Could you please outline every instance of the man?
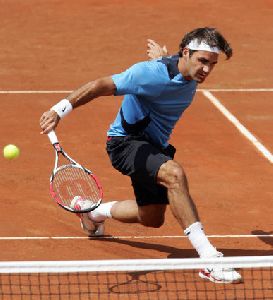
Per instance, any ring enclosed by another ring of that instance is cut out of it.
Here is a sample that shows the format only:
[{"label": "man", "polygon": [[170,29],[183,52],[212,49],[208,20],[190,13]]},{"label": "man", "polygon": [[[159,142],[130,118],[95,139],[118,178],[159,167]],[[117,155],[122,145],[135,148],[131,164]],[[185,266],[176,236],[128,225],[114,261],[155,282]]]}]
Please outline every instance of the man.
[{"label": "man", "polygon": [[[174,215],[200,257],[218,257],[223,255],[209,242],[204,232],[194,203],[190,195],[186,175],[181,165],[174,160],[175,148],[168,143],[172,130],[184,111],[192,102],[198,83],[202,83],[217,64],[219,53],[223,52],[228,60],[232,55],[232,50],[226,40],[215,28],[196,28],[184,36],[179,47],[179,54],[172,56],[166,56],[135,64],[124,72],[92,81],[79,88],[42,115],[40,122],[42,133],[46,134],[56,127],[60,119],[77,107],[85,104],[97,97],[112,95],[124,95],[123,102],[115,120],[111,125],[107,133],[107,151],[113,166],[123,174],[130,176],[134,190],[136,200],[114,201],[102,204],[92,212],[80,215],[82,228],[90,235],[102,235],[104,231],[104,222],[108,217],[126,223],[140,223],[145,226],[158,228],[163,224],[166,207],[168,203]],[[202,269],[199,274],[203,278],[216,282],[239,282],[242,278],[234,269]],[[149,40],[147,53],[150,58],[167,53],[166,48],[161,48],[155,41]],[[73,205],[84,205],[84,198],[76,201]]]}]

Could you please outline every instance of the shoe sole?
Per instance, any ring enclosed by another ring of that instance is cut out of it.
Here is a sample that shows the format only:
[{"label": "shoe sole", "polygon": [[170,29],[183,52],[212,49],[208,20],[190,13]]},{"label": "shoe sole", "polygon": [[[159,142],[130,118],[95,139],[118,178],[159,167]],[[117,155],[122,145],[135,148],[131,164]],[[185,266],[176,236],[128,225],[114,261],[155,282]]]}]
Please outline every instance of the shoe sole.
[{"label": "shoe sole", "polygon": [[234,280],[219,280],[210,275],[209,276],[205,274],[201,271],[199,273],[199,277],[201,277],[203,279],[208,280],[214,283],[225,284],[237,284],[242,282],[242,278]]}]

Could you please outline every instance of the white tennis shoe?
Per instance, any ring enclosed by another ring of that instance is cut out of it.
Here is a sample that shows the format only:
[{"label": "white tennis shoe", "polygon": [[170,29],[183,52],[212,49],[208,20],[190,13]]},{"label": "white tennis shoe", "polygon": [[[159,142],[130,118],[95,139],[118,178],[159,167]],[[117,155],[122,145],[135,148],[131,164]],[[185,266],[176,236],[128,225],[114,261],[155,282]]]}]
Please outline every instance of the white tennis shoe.
[{"label": "white tennis shoe", "polygon": [[[92,220],[90,214],[86,213],[77,213],[77,215],[80,219],[80,223],[82,228],[86,234],[91,237],[98,236],[103,236],[104,234],[104,222],[99,223]],[[76,206],[79,206],[82,210],[86,205],[86,207],[90,207],[90,200],[86,200],[81,198],[82,197],[74,197],[74,198],[71,203],[71,207],[76,208]]]},{"label": "white tennis shoe", "polygon": [[[234,269],[232,268],[227,268],[215,267],[213,268],[205,268],[200,270],[199,272],[199,276],[204,279],[209,280],[215,283],[238,283],[242,282],[242,278],[240,274]],[[224,255],[220,252],[218,252],[217,257],[221,257]]]}]

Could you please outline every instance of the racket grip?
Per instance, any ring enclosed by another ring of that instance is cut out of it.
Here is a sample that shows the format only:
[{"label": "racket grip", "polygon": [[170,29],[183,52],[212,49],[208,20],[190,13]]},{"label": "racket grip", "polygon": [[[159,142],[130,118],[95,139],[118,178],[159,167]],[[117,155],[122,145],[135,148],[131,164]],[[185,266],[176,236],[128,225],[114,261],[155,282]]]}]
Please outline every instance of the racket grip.
[{"label": "racket grip", "polygon": [[54,130],[53,130],[48,133],[48,137],[52,145],[59,143],[58,139]]}]

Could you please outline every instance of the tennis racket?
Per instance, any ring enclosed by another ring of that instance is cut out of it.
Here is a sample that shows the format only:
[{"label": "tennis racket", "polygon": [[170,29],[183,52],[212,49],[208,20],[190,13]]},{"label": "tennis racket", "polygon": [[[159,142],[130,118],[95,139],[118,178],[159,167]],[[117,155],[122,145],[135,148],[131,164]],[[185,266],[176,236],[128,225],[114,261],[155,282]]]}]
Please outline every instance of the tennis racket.
[{"label": "tennis racket", "polygon": [[[54,131],[48,133],[49,139],[55,150],[55,163],[50,180],[50,193],[52,197],[61,207],[70,212],[77,213],[84,213],[89,212],[97,208],[100,204],[102,200],[103,194],[102,186],[100,184],[96,176],[89,170],[78,163],[67,154],[60,145],[57,137]],[[59,166],[59,160],[61,156],[65,159],[65,163]],[[79,199],[83,199],[81,207],[77,204]]]}]

